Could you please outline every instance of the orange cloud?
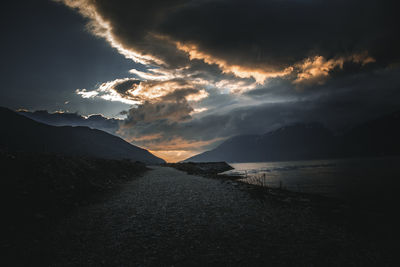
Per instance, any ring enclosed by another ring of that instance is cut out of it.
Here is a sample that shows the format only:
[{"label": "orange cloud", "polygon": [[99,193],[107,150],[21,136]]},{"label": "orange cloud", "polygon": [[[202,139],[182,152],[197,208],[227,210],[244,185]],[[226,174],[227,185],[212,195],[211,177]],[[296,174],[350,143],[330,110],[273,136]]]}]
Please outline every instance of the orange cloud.
[{"label": "orange cloud", "polygon": [[[339,57],[327,60],[322,56],[316,56],[312,58],[308,58],[301,62],[280,70],[276,70],[271,67],[249,67],[235,64],[231,64],[224,60],[202,51],[194,44],[185,44],[176,40],[175,44],[178,49],[187,53],[190,59],[197,59],[202,60],[208,64],[216,64],[225,73],[231,73],[240,78],[253,78],[257,82],[254,84],[246,85],[238,83],[228,84],[222,81],[217,84],[217,88],[223,86],[231,88],[233,93],[241,93],[256,88],[257,84],[264,84],[268,78],[284,77],[298,71],[297,76],[293,83],[298,85],[301,84],[318,84],[323,83],[328,76],[330,71],[337,67],[342,69],[345,62],[347,61],[359,63],[363,66],[369,63],[375,62],[375,59],[369,56],[367,52],[360,53],[345,57]],[[169,40],[169,37],[163,37],[163,39]]]},{"label": "orange cloud", "polygon": [[210,140],[187,140],[183,138],[178,136],[167,138],[161,133],[157,133],[153,134],[136,136],[131,136],[132,132],[126,131],[122,127],[118,132],[126,141],[142,147],[144,147],[154,154],[164,159],[168,162],[175,162],[180,161],[199,153],[203,151],[208,146],[212,144],[227,139],[225,138],[217,138]]},{"label": "orange cloud", "polygon": [[[135,137],[128,137],[124,139],[128,142],[138,142],[149,141],[159,139],[163,137],[164,136],[160,133],[155,133],[157,134],[146,135]],[[118,129],[117,133],[122,135],[123,133],[123,131],[119,130]]]},{"label": "orange cloud", "polygon": [[160,150],[157,151],[149,150],[151,153],[161,158],[162,158],[168,162],[178,162],[198,154],[198,152],[191,151],[177,150],[162,151]]},{"label": "orange cloud", "polygon": [[[295,77],[292,83],[299,85],[317,83],[323,83],[329,75],[330,71],[335,68],[343,68],[344,61],[352,61],[363,65],[376,61],[365,52],[343,57],[329,59],[319,56],[308,58],[301,62],[295,62],[284,68],[273,66],[267,62],[252,65],[234,64],[215,55],[202,50],[199,45],[190,41],[179,41],[167,35],[160,33],[153,29],[147,29],[137,42],[124,43],[124,34],[118,33],[111,22],[96,7],[100,4],[92,0],[53,0],[63,3],[69,7],[75,9],[89,20],[87,28],[95,35],[105,39],[110,45],[127,58],[144,65],[156,67],[145,72],[133,69],[129,72],[141,78],[150,81],[166,81],[178,78],[192,80],[193,84],[200,83],[204,85],[213,86],[212,82],[195,78],[180,71],[186,67],[183,58],[178,65],[178,69],[174,69],[170,63],[174,61],[169,58],[170,62],[164,62],[161,58],[168,61],[164,54],[157,52],[156,44],[166,45],[171,53],[178,52],[172,58],[187,57],[191,60],[198,59],[208,64],[216,65],[225,73],[232,74],[241,80],[251,78],[255,80],[255,84],[241,84],[236,81],[231,81],[232,84],[226,84],[224,88],[232,88],[229,92],[240,93],[254,89],[259,85],[265,84],[266,79],[294,75],[289,78]],[[150,93],[140,88],[130,91],[132,99],[122,98],[113,92],[100,96],[104,99],[112,101],[119,101],[131,104],[139,97],[143,97],[147,100],[153,96],[156,98],[161,96],[157,87],[153,87]],[[93,91],[80,90],[77,93],[86,98],[97,97]]]},{"label": "orange cloud", "polygon": [[181,137],[177,136],[166,139],[162,133],[151,134],[149,135],[144,135],[136,137],[129,136],[129,132],[127,133],[122,130],[120,130],[119,134],[124,135],[125,133],[125,140],[139,146],[145,147],[154,154],[164,159],[169,162],[173,162],[180,161],[199,153],[204,150],[204,148],[216,142],[226,139],[227,138],[217,138],[210,140],[187,140]]},{"label": "orange cloud", "polygon": [[87,0],[54,0],[54,1],[63,3],[67,6],[71,8],[75,9],[82,15],[90,19],[89,23],[86,25],[89,31],[96,36],[104,38],[106,41],[122,55],[138,63],[145,64],[156,64],[161,65],[165,64],[162,60],[156,57],[146,54],[146,55],[138,51],[131,47],[128,47],[118,40],[118,37],[114,34],[113,29],[110,22],[106,21],[102,16],[97,10],[95,1]]},{"label": "orange cloud", "polygon": [[329,75],[330,71],[337,67],[338,68],[342,69],[345,62],[353,62],[361,64],[363,66],[369,63],[375,62],[375,59],[369,56],[367,52],[363,52],[365,53],[356,54],[346,57],[340,57],[327,60],[322,56],[316,56],[312,58],[306,58],[302,63],[295,64],[295,68],[299,70],[297,77],[293,82],[295,84],[320,84],[324,83],[326,79]]},{"label": "orange cloud", "polygon": [[272,69],[268,70],[264,67],[248,67],[235,64],[230,64],[225,60],[216,57],[210,54],[200,51],[198,47],[194,44],[185,44],[181,42],[175,42],[177,48],[182,51],[186,52],[191,60],[196,59],[202,60],[208,64],[214,64],[218,65],[221,70],[225,73],[231,73],[240,78],[254,78],[258,84],[263,84],[267,78],[272,78],[285,76],[289,74],[293,71],[293,67],[289,67],[281,70],[274,70]]},{"label": "orange cloud", "polygon": [[[199,89],[197,84],[194,84],[189,81],[180,79],[176,79],[160,81],[156,80],[144,81],[140,81],[130,78],[125,78],[123,79],[118,79],[100,84],[97,89],[90,91],[77,89],[76,93],[84,98],[93,98],[97,97],[111,101],[117,101],[133,105],[141,104],[145,102],[151,102],[151,103],[160,101],[161,99],[181,90],[185,90],[188,92],[183,97],[190,102],[197,102],[205,98],[209,95],[204,89]],[[124,85],[122,89],[120,85]]]},{"label": "orange cloud", "polygon": [[174,150],[191,151],[195,151],[200,150],[204,147],[221,140],[223,140],[226,138],[217,138],[210,140],[204,140],[206,141],[201,140],[199,141],[187,140],[181,137],[177,136],[171,138],[167,140],[158,140],[160,139],[154,140],[149,140],[149,142],[146,142],[146,148],[147,146],[150,150],[159,151],[169,151]]},{"label": "orange cloud", "polygon": [[330,71],[336,67],[342,68],[344,63],[344,59],[342,58],[326,60],[323,56],[316,56],[313,58],[309,58],[305,60],[301,63],[297,64],[297,68],[300,70],[296,78],[293,83],[297,84],[306,83],[315,83],[319,84],[323,82],[326,77],[328,76]]}]

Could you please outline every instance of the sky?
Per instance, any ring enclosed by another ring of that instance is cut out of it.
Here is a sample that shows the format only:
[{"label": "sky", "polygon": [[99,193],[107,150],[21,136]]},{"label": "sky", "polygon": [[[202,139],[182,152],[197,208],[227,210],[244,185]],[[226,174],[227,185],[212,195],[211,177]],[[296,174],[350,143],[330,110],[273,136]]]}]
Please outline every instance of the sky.
[{"label": "sky", "polygon": [[85,116],[100,114],[107,118],[119,118],[119,123],[114,132],[129,142],[147,149],[168,161],[178,161],[213,148],[228,138],[242,134],[262,134],[288,124],[299,122],[321,122],[335,131],[341,131],[363,121],[400,109],[400,53],[399,20],[395,1],[375,0],[323,0],[162,0],[133,1],[113,0],[40,0],[36,1],[13,1],[2,8],[1,74],[0,105],[14,109],[39,110],[61,113],[75,113]]}]

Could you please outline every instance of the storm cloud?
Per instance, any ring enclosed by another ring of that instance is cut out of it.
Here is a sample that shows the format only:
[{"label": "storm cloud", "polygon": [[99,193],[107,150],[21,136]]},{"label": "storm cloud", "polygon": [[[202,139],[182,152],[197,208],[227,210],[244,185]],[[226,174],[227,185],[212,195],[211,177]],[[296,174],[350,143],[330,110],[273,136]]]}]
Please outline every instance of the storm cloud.
[{"label": "storm cloud", "polygon": [[344,1],[300,0],[252,0],[248,1],[228,0],[115,1],[97,0],[58,0],[81,13],[88,20],[87,27],[91,33],[104,39],[121,54],[143,66],[129,71],[131,76],[101,83],[92,90],[79,89],[75,92],[85,98],[99,98],[131,104],[131,109],[126,111],[127,117],[118,132],[128,140],[162,154],[179,150],[179,157],[208,149],[231,136],[247,133],[261,133],[289,123],[301,121],[321,121],[336,129],[343,128],[386,111],[397,109],[400,98],[399,89],[399,63],[400,55],[399,18],[396,13],[396,2],[387,0]]},{"label": "storm cloud", "polygon": [[162,1],[117,1],[63,0],[66,4],[77,9],[84,15],[90,18],[89,27],[97,35],[105,38],[117,48],[140,61],[177,69],[188,65],[189,56],[219,65],[227,71],[237,68],[236,72],[257,72],[275,75],[300,62],[319,55],[327,60],[341,58],[345,58],[366,53],[380,64],[390,64],[399,57],[398,17],[395,13],[395,1],[378,1],[374,0],[358,1],[343,1],[298,0],[268,1],[255,0],[245,1],[225,0],[208,1],[184,0]]}]

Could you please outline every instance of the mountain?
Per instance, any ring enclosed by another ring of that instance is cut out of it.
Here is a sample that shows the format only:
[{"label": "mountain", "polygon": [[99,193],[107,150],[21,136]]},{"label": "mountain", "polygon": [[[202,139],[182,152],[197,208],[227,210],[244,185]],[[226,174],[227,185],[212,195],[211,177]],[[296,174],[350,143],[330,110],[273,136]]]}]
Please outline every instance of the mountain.
[{"label": "mountain", "polygon": [[281,128],[263,135],[249,135],[237,136],[227,140],[216,148],[210,151],[205,152],[187,159],[184,161],[203,162],[223,161],[232,162],[251,162],[296,160],[325,158],[330,157],[333,152],[332,145],[335,141],[333,134],[326,128],[322,125],[317,123],[312,123],[308,124],[297,124]]},{"label": "mountain", "polygon": [[122,122],[118,119],[112,118],[107,118],[99,114],[95,114],[87,116],[83,116],[76,113],[59,112],[51,113],[45,110],[40,110],[31,112],[24,110],[20,110],[18,113],[36,121],[46,124],[56,126],[84,126],[105,131],[111,134],[116,135],[116,133],[119,128],[119,123]]},{"label": "mountain", "polygon": [[150,164],[160,163],[164,163],[164,160],[160,159],[144,149],[132,145],[120,138],[102,131],[80,126],[76,127],[70,126],[65,126],[57,127],[37,122],[8,109],[0,107],[0,118],[2,127],[0,133],[0,149],[12,151],[48,153],[53,153],[69,155],[84,156],[111,159],[129,159]]},{"label": "mountain", "polygon": [[393,156],[400,155],[400,111],[398,111],[366,122],[355,127],[344,134],[341,138],[341,146],[343,149],[343,154],[349,156],[354,156],[358,157],[367,156]]},{"label": "mountain", "polygon": [[305,124],[297,124],[281,128],[263,135],[247,135],[237,136],[229,139],[214,149],[194,156],[183,161],[186,162],[213,162],[217,161],[236,162],[290,161],[291,160],[301,160],[348,157],[394,156],[400,155],[400,111],[360,124],[340,135],[335,135],[321,124],[317,123]]}]

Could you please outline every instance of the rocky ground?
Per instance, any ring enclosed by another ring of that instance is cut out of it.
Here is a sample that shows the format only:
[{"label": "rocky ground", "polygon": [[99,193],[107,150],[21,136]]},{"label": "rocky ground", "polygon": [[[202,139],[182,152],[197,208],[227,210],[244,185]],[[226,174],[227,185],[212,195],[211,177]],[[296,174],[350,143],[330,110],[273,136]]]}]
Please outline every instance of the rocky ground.
[{"label": "rocky ground", "polygon": [[143,176],[126,183],[120,192],[109,196],[106,200],[77,209],[53,229],[48,239],[49,246],[42,253],[50,258],[49,266],[246,266],[391,266],[391,252],[388,248],[385,238],[377,239],[372,224],[365,223],[361,228],[355,220],[349,223],[338,205],[319,205],[318,198],[275,192],[264,194],[252,194],[252,189],[243,184],[227,179],[214,179],[191,175],[169,167],[154,167]]},{"label": "rocky ground", "polygon": [[90,204],[103,201],[105,196],[114,194],[121,185],[144,173],[147,169],[144,164],[132,162],[127,160],[113,160],[79,157],[73,157],[51,154],[16,153],[15,152],[0,151],[0,170],[1,174],[0,185],[0,205],[2,226],[0,230],[1,237],[0,244],[4,257],[0,260],[3,266],[31,266],[34,262],[42,266],[47,262],[51,261],[51,256],[48,252],[49,248],[48,235],[52,228],[72,212]]},{"label": "rocky ground", "polygon": [[170,167],[183,171],[189,174],[199,175],[203,176],[212,177],[216,176],[220,173],[231,170],[234,168],[225,162],[203,162],[199,163],[191,162],[186,162],[184,163],[167,163],[163,164],[163,166]]}]

